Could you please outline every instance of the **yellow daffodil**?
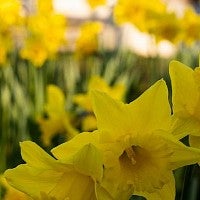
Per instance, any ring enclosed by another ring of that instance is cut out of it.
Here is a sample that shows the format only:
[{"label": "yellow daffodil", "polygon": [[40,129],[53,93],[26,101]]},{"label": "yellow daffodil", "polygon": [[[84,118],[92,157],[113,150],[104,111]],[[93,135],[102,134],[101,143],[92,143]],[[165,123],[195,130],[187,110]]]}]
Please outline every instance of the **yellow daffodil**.
[{"label": "yellow daffodil", "polygon": [[18,24],[21,20],[21,12],[20,14],[21,8],[21,1],[17,0],[11,0],[3,1],[5,0],[0,0],[0,17],[1,25],[0,29],[8,28],[10,26]]},{"label": "yellow daffodil", "polygon": [[175,200],[175,185],[172,171],[177,168],[190,164],[197,163],[200,159],[200,151],[186,146],[176,139],[170,131],[171,121],[171,110],[168,101],[168,94],[166,85],[164,81],[160,80],[151,87],[137,99],[129,104],[124,104],[121,102],[113,99],[104,93],[95,91],[93,94],[94,111],[97,118],[97,124],[98,130],[92,133],[84,133],[77,136],[72,140],[61,145],[52,150],[53,155],[59,159],[65,160],[64,152],[68,152],[72,154],[78,150],[82,146],[90,142],[102,150],[103,154],[104,172],[104,177],[102,180],[101,185],[112,194],[113,199],[118,200],[127,200],[133,194],[142,195],[148,200]]},{"label": "yellow daffodil", "polygon": [[[66,19],[63,15],[55,13],[52,7],[52,1],[46,1],[38,0],[38,7],[36,7],[36,11],[27,17],[26,21],[27,27],[27,36],[25,39],[24,45],[22,46],[20,54],[22,58],[30,60],[36,67],[41,67],[48,58],[53,58],[59,50],[66,42],[65,34],[66,30]],[[38,54],[38,56],[35,55]]]},{"label": "yellow daffodil", "polygon": [[99,38],[98,38],[100,33],[102,29],[102,24],[99,22],[86,22],[82,24],[80,28],[80,33],[77,39],[76,40],[76,47],[75,45],[77,55],[79,56],[91,54],[97,51],[99,47]]},{"label": "yellow daffodil", "polygon": [[[103,174],[103,169],[101,152],[98,151],[96,147],[91,144],[84,145],[81,149],[62,163],[49,155],[33,142],[27,141],[21,143],[21,151],[22,157],[27,164],[22,164],[15,168],[7,170],[4,174],[6,179],[9,184],[21,191],[29,195],[36,200],[53,200],[51,199],[58,200],[64,199],[83,200],[81,199],[90,200],[111,200],[108,193],[97,183],[101,181]],[[67,151],[65,155],[67,158]]]},{"label": "yellow daffodil", "polygon": [[0,179],[0,183],[6,188],[6,192],[3,198],[3,200],[31,200],[31,198],[27,195],[18,190],[17,190],[9,185],[6,180],[5,177],[1,176]]},{"label": "yellow daffodil", "polygon": [[16,32],[16,26],[20,24],[22,20],[22,17],[20,12],[21,10],[21,2],[18,0],[10,0],[6,1],[0,0],[0,20],[1,24],[0,29],[0,66],[4,66],[9,60],[7,59],[7,55],[11,52],[12,52],[15,42],[16,42],[14,37]]},{"label": "yellow daffodil", "polygon": [[166,12],[162,13],[158,14],[160,15],[154,16],[154,20],[153,18],[152,21],[147,23],[147,28],[149,33],[154,35],[157,41],[166,40],[167,40],[173,43],[179,43],[181,39],[182,28],[181,25],[181,20],[177,18],[176,14],[174,13],[169,13]]},{"label": "yellow daffodil", "polygon": [[195,11],[191,9],[187,9],[182,19],[181,23],[183,31],[182,32],[182,41],[186,43],[187,44],[191,44],[200,40],[200,15],[195,12]]},{"label": "yellow daffodil", "polygon": [[177,137],[181,138],[189,134],[190,134],[190,145],[196,147],[200,148],[200,91],[200,67],[193,69],[177,61],[172,61],[169,68],[172,85],[172,96],[173,108],[174,122],[173,129]]},{"label": "yellow daffodil", "polygon": [[152,0],[154,1],[140,0],[142,1],[122,0],[118,0],[114,8],[114,19],[117,24],[121,24],[129,22],[133,24],[142,31],[148,32],[147,26],[149,22],[150,24],[154,18],[160,14],[165,12],[166,10],[166,6],[160,1]]},{"label": "yellow daffodil", "polygon": [[39,39],[38,41],[35,39],[31,39],[26,41],[24,47],[21,49],[20,54],[21,58],[26,59],[31,61],[35,67],[41,67],[45,61],[48,57],[48,53],[46,49],[44,47],[40,41]]},{"label": "yellow daffodil", "polygon": [[107,84],[104,79],[98,76],[92,76],[89,82],[88,86],[88,90],[86,94],[78,94],[74,96],[74,102],[86,111],[89,115],[88,115],[83,119],[82,128],[84,131],[91,130],[95,130],[96,128],[96,120],[93,114],[92,115],[93,111],[92,104],[90,94],[91,91],[94,90],[102,91],[108,94],[115,99],[117,99],[122,100],[124,96],[125,90],[125,88],[123,84],[117,84],[113,86],[112,87]]},{"label": "yellow daffodil", "polygon": [[106,0],[87,0],[87,1],[91,8],[93,8],[93,9],[99,6],[105,5],[106,4]]},{"label": "yellow daffodil", "polygon": [[49,145],[51,141],[51,140],[57,133],[61,133],[66,135],[69,138],[67,139],[71,138],[78,133],[75,128],[74,129],[70,121],[69,115],[66,111],[65,97],[64,94],[60,88],[54,85],[49,85],[47,88],[47,101],[45,107],[45,113],[48,117],[39,117],[38,120],[39,125],[42,132],[42,139],[45,145]]}]

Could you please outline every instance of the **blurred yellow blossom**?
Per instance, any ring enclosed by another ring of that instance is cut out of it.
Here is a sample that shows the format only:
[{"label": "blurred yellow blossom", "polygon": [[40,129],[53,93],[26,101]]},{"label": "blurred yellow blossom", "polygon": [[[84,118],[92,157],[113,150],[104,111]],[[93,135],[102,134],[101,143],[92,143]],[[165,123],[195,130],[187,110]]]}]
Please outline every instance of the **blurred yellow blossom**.
[{"label": "blurred yellow blossom", "polygon": [[7,60],[8,53],[12,52],[14,48],[15,41],[14,35],[16,26],[20,25],[22,21],[21,8],[22,10],[21,2],[18,0],[10,0],[6,1],[0,0],[0,20],[1,24],[0,29],[0,66],[2,66],[7,63],[8,59]]},{"label": "blurred yellow blossom", "polygon": [[114,19],[117,24],[122,24],[128,22],[129,22],[135,25],[142,31],[148,32],[147,31],[147,24],[152,22],[152,20],[160,14],[166,11],[166,6],[160,1],[154,0],[150,1],[144,0],[137,1],[127,0],[118,0],[114,8]]},{"label": "blurred yellow blossom", "polygon": [[76,44],[75,49],[76,47],[76,52],[79,56],[92,54],[93,53],[97,51],[99,47],[99,35],[102,29],[102,24],[99,22],[86,22],[82,24],[80,28],[80,32],[78,37],[76,40]]},{"label": "blurred yellow blossom", "polygon": [[104,79],[98,76],[92,76],[90,80],[89,79],[88,89],[86,94],[76,94],[74,97],[74,102],[78,105],[88,113],[89,114],[85,116],[82,122],[82,128],[84,131],[87,130],[92,130],[96,129],[96,120],[93,114],[92,101],[91,103],[90,93],[92,90],[96,90],[101,91],[106,93],[115,99],[122,100],[124,96],[125,92],[125,86],[122,84],[115,84],[114,86],[110,86],[106,83]]},{"label": "blurred yellow blossom", "polygon": [[39,39],[39,41],[29,38],[31,39],[27,40],[24,46],[21,50],[20,54],[23,59],[27,59],[32,61],[33,65],[36,67],[40,67],[44,63],[48,56],[48,55],[46,50]]},{"label": "blurred yellow blossom", "polygon": [[87,1],[91,8],[95,8],[99,6],[105,5],[106,4],[106,0],[87,0]]},{"label": "blurred yellow blossom", "polygon": [[20,22],[22,18],[21,15],[22,8],[21,7],[21,1],[19,0],[9,0],[3,1],[5,0],[0,0],[0,17],[1,25],[0,29],[8,28],[9,26],[16,25]]},{"label": "blurred yellow blossom", "polygon": [[49,85],[47,88],[47,100],[46,102],[44,111],[46,116],[44,117],[40,116],[38,119],[38,122],[40,126],[40,128],[42,132],[42,141],[43,141],[45,145],[50,145],[51,141],[51,140],[55,135],[59,133],[63,134],[69,139],[76,135],[78,133],[76,129],[72,126],[70,119],[69,113],[67,113],[66,108],[66,103],[64,94],[60,88],[54,85]]},{"label": "blurred yellow blossom", "polygon": [[181,20],[178,18],[177,17],[175,13],[171,12],[171,13],[166,12],[160,14],[156,17],[152,21],[147,23],[148,31],[151,34],[153,34],[158,42],[162,40],[167,40],[173,43],[179,43],[181,38],[182,29],[181,24]]},{"label": "blurred yellow blossom", "polygon": [[[61,162],[61,161],[55,159],[42,150],[39,146],[32,142],[28,141],[21,143],[21,151],[22,157],[27,164],[22,164],[17,167],[13,169],[10,169],[5,172],[5,177],[8,183],[19,190],[20,190],[29,195],[34,199],[39,200],[49,199],[50,200],[72,199],[77,200],[82,200],[84,196],[84,200],[110,200],[109,195],[99,184],[103,176],[103,172],[102,157],[101,153],[96,147],[91,144],[85,145],[70,158],[69,157],[66,151],[64,157],[65,155],[66,160]],[[98,198],[102,196],[102,192],[105,198]]]},{"label": "blurred yellow blossom", "polygon": [[[22,58],[30,60],[36,67],[41,67],[45,61],[49,58],[53,58],[59,50],[66,42],[65,34],[66,30],[66,20],[64,15],[59,14],[55,13],[51,7],[52,2],[47,3],[47,1],[44,2],[41,0],[38,3],[38,9],[33,13],[27,17],[27,32],[24,44],[21,49],[20,54]],[[39,53],[39,58],[34,54]]]},{"label": "blurred yellow blossom", "polygon": [[177,61],[172,61],[170,64],[170,74],[172,85],[172,97],[173,109],[174,123],[172,128],[175,133],[177,138],[182,138],[189,134],[190,134],[189,139],[190,145],[194,147],[200,148],[200,67],[196,67],[193,71],[193,69]]},{"label": "blurred yellow blossom", "polygon": [[182,28],[183,29],[182,34],[182,41],[186,43],[187,44],[192,44],[194,42],[200,41],[200,15],[196,13],[193,9],[187,9],[185,12],[181,22]]}]

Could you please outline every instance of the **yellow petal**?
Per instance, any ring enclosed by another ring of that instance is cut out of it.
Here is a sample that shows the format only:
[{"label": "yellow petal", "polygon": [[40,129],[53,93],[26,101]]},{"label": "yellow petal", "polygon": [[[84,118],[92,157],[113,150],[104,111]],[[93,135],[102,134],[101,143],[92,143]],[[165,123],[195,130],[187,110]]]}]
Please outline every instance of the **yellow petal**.
[{"label": "yellow petal", "polygon": [[55,170],[51,168],[41,169],[39,169],[33,168],[25,164],[24,164],[12,169],[6,170],[5,174],[4,174],[7,181],[10,185],[34,198],[40,197],[40,192],[44,191],[47,192],[51,191],[60,180],[62,176],[63,172],[61,171]]},{"label": "yellow petal", "polygon": [[21,149],[21,153],[23,160],[27,162],[28,165],[38,168],[45,168],[49,166],[50,165],[54,165],[55,163],[55,159],[53,158],[48,154],[41,148],[33,142],[29,141],[25,141],[20,143]]},{"label": "yellow petal", "polygon": [[166,143],[168,147],[171,151],[171,155],[169,160],[170,168],[171,169],[173,170],[184,166],[194,164],[200,162],[200,150],[195,148],[185,146],[184,144],[174,138],[173,135],[169,134],[162,134],[162,138],[166,140]]},{"label": "yellow petal", "polygon": [[114,199],[102,186],[97,183],[96,184],[96,188],[95,186],[96,192],[97,200],[114,200]]},{"label": "yellow petal", "polygon": [[82,122],[82,127],[83,131],[88,131],[95,130],[97,127],[97,122],[95,116],[91,115],[89,115],[85,117]]},{"label": "yellow petal", "polygon": [[102,154],[95,146],[90,143],[82,147],[73,157],[73,165],[77,171],[78,171],[83,174],[93,177],[96,180],[101,181],[103,174],[103,165]]},{"label": "yellow petal", "polygon": [[60,145],[56,147],[51,150],[52,153],[55,157],[63,162],[64,162],[69,159],[68,158],[72,156],[76,153],[85,145],[90,143],[95,145],[96,144],[97,144],[99,140],[99,136],[97,132],[91,132],[93,133],[85,132],[84,132],[77,135],[72,139],[71,140]]},{"label": "yellow petal", "polygon": [[74,103],[75,103],[87,111],[90,112],[92,111],[92,107],[91,102],[89,95],[85,94],[77,94],[76,96],[75,94],[73,99]]},{"label": "yellow petal", "polygon": [[28,194],[34,199],[40,199],[42,194],[46,194],[49,199],[65,199],[70,198],[68,199],[82,200],[84,195],[84,199],[88,200],[92,199],[96,200],[95,189],[95,184],[92,178],[86,176],[68,168],[65,168],[65,170],[58,170],[54,168],[48,169],[38,169],[30,167],[27,165],[21,165],[16,168],[12,170],[8,170],[5,172],[5,176],[8,182],[15,187],[20,190]]},{"label": "yellow petal", "polygon": [[200,136],[200,125],[199,121],[194,118],[190,116],[186,118],[184,117],[180,117],[175,114],[174,114],[172,118],[172,120],[171,133],[178,139],[180,139],[188,135],[189,134],[196,136]]},{"label": "yellow petal", "polygon": [[113,99],[107,95],[107,94],[96,91],[92,91],[91,94],[92,99],[93,103],[94,112],[96,116],[97,120],[97,128],[104,131],[112,133],[113,139],[120,137],[130,125],[128,123],[127,117],[125,113],[125,107],[123,103],[119,101]]},{"label": "yellow petal", "polygon": [[108,85],[103,78],[101,78],[98,76],[93,76],[90,81],[89,84],[89,91],[94,90],[102,91],[106,93],[110,92],[109,91],[109,87]]},{"label": "yellow petal", "polygon": [[188,115],[188,113],[191,114],[194,112],[195,106],[197,104],[198,100],[198,89],[196,85],[194,80],[193,73],[194,71],[189,67],[177,61],[172,61],[171,63],[170,61],[169,71],[172,84],[172,93],[173,111],[181,116]]},{"label": "yellow petal", "polygon": [[127,109],[129,110],[129,114],[127,117],[127,119],[131,120],[129,125],[131,130],[136,130],[136,132],[141,132],[142,130],[142,134],[149,133],[157,129],[168,130],[170,126],[170,122],[171,118],[170,119],[171,111],[170,106],[168,100],[168,90],[166,84],[164,80],[159,80],[141,95],[139,98],[127,105]]},{"label": "yellow petal", "polygon": [[65,112],[65,98],[64,94],[60,88],[54,85],[48,85],[47,90],[47,99],[46,110],[49,116],[59,115]]},{"label": "yellow petal", "polygon": [[162,189],[158,189],[157,192],[152,193],[142,192],[136,192],[136,194],[144,197],[148,200],[174,200],[175,198],[175,182],[172,172],[171,175],[170,179],[168,183],[164,185]]},{"label": "yellow petal", "polygon": [[84,198],[85,200],[89,200],[93,199],[96,200],[95,188],[95,184],[92,178],[78,173],[74,171],[69,172],[65,173],[64,173],[53,189],[49,192],[49,196],[56,197],[56,199],[60,200],[61,199],[65,199],[82,200],[84,196]]}]

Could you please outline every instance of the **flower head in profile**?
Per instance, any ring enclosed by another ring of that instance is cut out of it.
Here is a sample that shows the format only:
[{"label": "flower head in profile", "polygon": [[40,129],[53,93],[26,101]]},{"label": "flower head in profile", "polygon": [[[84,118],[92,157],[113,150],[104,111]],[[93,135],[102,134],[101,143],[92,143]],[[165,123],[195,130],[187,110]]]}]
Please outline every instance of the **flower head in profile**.
[{"label": "flower head in profile", "polygon": [[83,119],[82,124],[82,129],[85,131],[91,130],[95,130],[96,128],[96,121],[95,117],[93,113],[92,103],[90,93],[92,90],[96,90],[104,92],[108,94],[115,99],[122,100],[124,96],[125,90],[125,89],[124,85],[119,83],[114,85],[115,86],[109,86],[104,79],[98,76],[92,76],[90,80],[89,81],[87,92],[84,94],[76,94],[74,97],[74,102],[82,108],[87,114],[85,118]]},{"label": "flower head in profile", "polygon": [[[28,141],[21,143],[21,151],[22,157],[27,164],[22,164],[13,169],[6,170],[4,175],[8,183],[12,186],[21,191],[25,193],[31,197],[36,200],[61,200],[67,199],[82,200],[83,198],[86,200],[95,200],[99,199],[104,200],[103,197],[109,196],[107,192],[98,184],[102,178],[103,172],[102,157],[100,151],[95,147],[91,144],[84,145],[81,149],[70,157],[67,157],[67,153],[65,153],[66,158],[65,162],[61,162],[55,159],[42,150],[39,146],[32,142]],[[105,198],[105,200],[109,200],[109,198]]]},{"label": "flower head in profile", "polygon": [[102,29],[102,24],[99,22],[86,22],[82,24],[80,28],[80,32],[79,35],[76,40],[75,49],[78,56],[89,55],[94,53],[98,51],[99,47],[99,35]]},{"label": "flower head in profile", "polygon": [[60,159],[64,159],[63,152],[73,152],[80,148],[80,144],[83,144],[89,141],[103,151],[104,175],[101,183],[102,187],[109,191],[114,199],[127,200],[133,194],[144,196],[148,200],[175,200],[175,186],[173,174],[173,170],[182,166],[195,163],[200,160],[200,150],[188,147],[183,144],[171,134],[170,130],[171,122],[171,110],[168,101],[168,94],[166,85],[164,81],[160,80],[147,90],[137,99],[129,104],[125,104],[119,101],[113,99],[104,93],[96,91],[92,92],[92,96],[95,114],[97,119],[97,126],[98,130],[90,134],[81,134],[70,141],[59,146],[53,149],[52,153]]},{"label": "flower head in profile", "polygon": [[174,121],[172,129],[177,138],[181,138],[189,134],[190,134],[189,141],[191,146],[200,148],[200,67],[196,67],[194,70],[191,68],[177,61],[171,61],[169,70],[171,79],[172,87],[172,95],[173,111]]},{"label": "flower head in profile", "polygon": [[76,129],[72,126],[69,113],[67,113],[66,109],[65,98],[64,94],[60,88],[55,85],[48,85],[47,90],[47,101],[45,107],[45,117],[42,116],[38,118],[38,122],[40,126],[40,128],[42,132],[42,141],[43,141],[45,145],[49,145],[51,143],[51,139],[58,133],[66,135],[68,139],[73,137],[74,136],[78,133]]},{"label": "flower head in profile", "polygon": [[193,44],[195,42],[200,40],[200,15],[193,10],[193,9],[190,8],[186,10],[183,17],[181,21],[181,25],[183,30],[182,33],[182,40],[187,44]]}]

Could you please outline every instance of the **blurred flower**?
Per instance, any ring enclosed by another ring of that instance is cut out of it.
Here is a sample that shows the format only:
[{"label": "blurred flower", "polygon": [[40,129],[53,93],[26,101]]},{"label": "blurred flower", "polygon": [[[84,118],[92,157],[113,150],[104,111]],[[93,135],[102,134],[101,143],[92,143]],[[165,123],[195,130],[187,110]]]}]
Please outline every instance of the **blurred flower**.
[{"label": "blurred flower", "polygon": [[1,25],[0,29],[6,29],[10,26],[17,25],[21,20],[22,19],[21,14],[21,1],[17,0],[9,0],[3,1],[5,0],[0,0],[0,17]]},{"label": "blurred flower", "polygon": [[[27,17],[27,36],[23,45],[20,53],[22,58],[30,60],[36,67],[41,67],[45,61],[49,58],[53,58],[62,46],[65,45],[66,40],[65,36],[66,28],[66,20],[64,15],[58,14],[55,13],[52,8],[52,2],[47,3],[47,1],[44,2],[41,0],[38,3],[38,7],[34,13]],[[39,51],[39,58],[34,55]]]},{"label": "blurred flower", "polygon": [[186,43],[187,44],[191,44],[195,42],[200,41],[200,15],[195,12],[195,11],[191,9],[187,9],[185,12],[181,22],[182,28],[183,29],[182,34],[182,41]]},{"label": "blurred flower", "polygon": [[16,41],[14,40],[17,38],[14,38],[15,31],[16,26],[20,25],[22,21],[21,10],[21,2],[18,0],[10,0],[6,1],[0,0],[0,20],[1,24],[0,29],[0,66],[4,66],[8,61],[7,57],[10,52],[12,52],[13,49]]},{"label": "blurred flower", "polygon": [[1,183],[0,185],[2,185],[6,188],[6,192],[3,198],[3,200],[31,200],[30,197],[20,191],[17,190],[9,185],[6,180],[5,177],[1,176],[0,179],[0,183]]},{"label": "blurred flower", "polygon": [[33,65],[37,67],[43,66],[42,65],[48,57],[48,54],[46,50],[40,40],[38,41],[35,39],[31,39],[30,37],[30,39],[26,41],[24,46],[21,50],[20,54],[23,59],[27,59],[31,61],[32,61]]},{"label": "blurred flower", "polygon": [[189,141],[191,146],[195,147],[200,148],[200,67],[195,68],[194,70],[187,66],[177,61],[171,61],[169,70],[172,84],[172,96],[173,108],[174,122],[173,129],[175,133],[177,138],[182,138],[189,134],[190,134]]},{"label": "blurred flower", "polygon": [[[79,151],[74,154],[71,158],[67,156],[67,151],[63,156],[67,159],[63,162],[60,162],[49,155],[33,142],[27,141],[21,143],[21,153],[24,160],[27,164],[22,164],[17,167],[13,169],[10,169],[5,172],[5,177],[9,184],[18,189],[29,195],[34,199],[38,199],[42,200],[47,199],[58,199],[56,200],[65,199],[73,199],[80,200],[84,198],[85,200],[89,200],[104,199],[102,198],[98,198],[98,195],[107,194],[101,187],[98,183],[102,179],[103,173],[102,157],[100,152],[91,144],[84,145]],[[109,200],[109,198],[105,198],[105,200]]]},{"label": "blurred flower", "polygon": [[152,22],[153,19],[162,13],[166,11],[166,6],[160,1],[155,0],[151,1],[143,0],[139,1],[125,0],[118,0],[114,8],[114,19],[117,24],[121,24],[129,22],[135,25],[142,31],[148,32],[147,31],[147,24]]},{"label": "blurred flower", "polygon": [[72,126],[70,119],[69,113],[67,113],[66,108],[65,96],[60,88],[54,85],[49,85],[47,88],[47,100],[44,111],[46,116],[44,117],[40,116],[38,119],[38,122],[40,126],[40,128],[42,132],[42,140],[46,146],[50,145],[51,141],[51,140],[57,133],[64,134],[69,139],[76,135],[78,133],[76,129]]},{"label": "blurred flower", "polygon": [[106,4],[106,0],[87,0],[87,1],[91,8],[93,8],[93,9],[99,6],[105,5]]},{"label": "blurred flower", "polygon": [[175,44],[180,42],[180,36],[182,32],[181,21],[182,20],[178,19],[175,13],[170,13],[166,12],[164,13],[163,13],[154,18],[151,23],[149,21],[147,24],[148,29],[147,27],[149,33],[154,35],[157,41],[159,42],[162,40],[167,40]]},{"label": "blurred flower", "polygon": [[101,91],[106,93],[115,99],[122,100],[124,96],[125,92],[125,86],[122,84],[115,84],[114,86],[110,86],[106,83],[104,79],[98,76],[92,76],[90,80],[88,85],[88,89],[86,94],[76,94],[74,97],[74,102],[78,105],[88,113],[83,119],[82,124],[82,128],[84,131],[89,130],[95,130],[96,128],[96,120],[94,115],[93,114],[92,101],[91,103],[90,93],[92,90],[96,90]]},{"label": "blurred flower", "polygon": [[76,52],[78,56],[82,56],[91,54],[97,52],[99,47],[99,35],[102,29],[102,24],[99,22],[86,22],[82,24],[80,28],[80,33],[77,39],[76,40]]}]

